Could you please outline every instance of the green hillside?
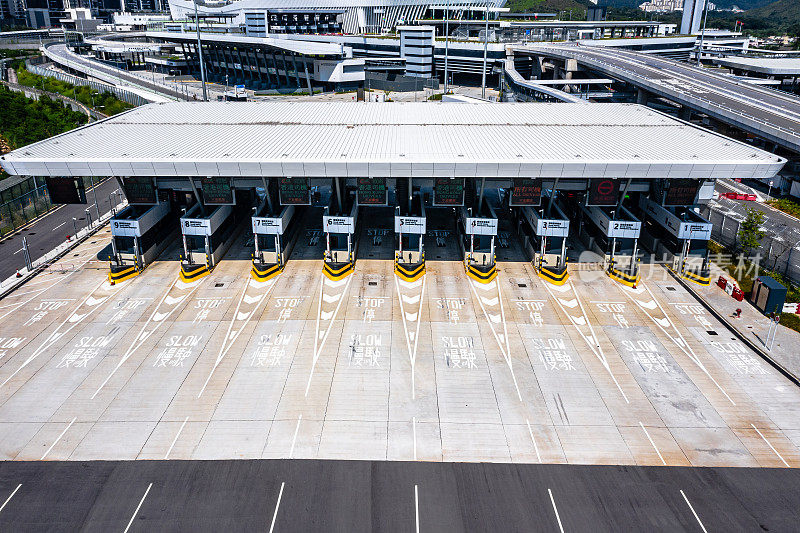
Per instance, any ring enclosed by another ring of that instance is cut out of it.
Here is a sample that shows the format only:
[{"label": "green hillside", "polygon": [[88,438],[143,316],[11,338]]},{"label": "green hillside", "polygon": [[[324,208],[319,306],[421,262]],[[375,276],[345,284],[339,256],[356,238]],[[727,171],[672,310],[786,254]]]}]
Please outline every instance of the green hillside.
[{"label": "green hillside", "polygon": [[749,10],[741,14],[746,26],[750,23],[757,25],[768,24],[785,32],[796,35],[800,32],[800,0],[778,0],[765,6]]},{"label": "green hillside", "polygon": [[568,11],[572,10],[572,19],[575,20],[585,19],[587,9],[588,0],[508,0],[504,7],[508,8],[513,12],[538,12],[557,13],[560,11]]}]

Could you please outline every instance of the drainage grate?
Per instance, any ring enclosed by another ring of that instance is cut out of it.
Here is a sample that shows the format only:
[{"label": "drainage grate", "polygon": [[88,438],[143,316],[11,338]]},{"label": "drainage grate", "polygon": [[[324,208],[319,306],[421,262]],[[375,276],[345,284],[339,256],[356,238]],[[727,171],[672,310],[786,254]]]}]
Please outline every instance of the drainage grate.
[{"label": "drainage grate", "polygon": [[370,286],[377,286],[377,282],[373,281],[369,281],[368,284]]},{"label": "drainage grate", "polygon": [[715,331],[711,330],[707,330],[707,334],[709,335],[713,335],[715,336],[719,334]]},{"label": "drainage grate", "polygon": [[374,254],[370,253],[367,255],[370,257],[374,257]]},{"label": "drainage grate", "polygon": [[79,257],[80,254],[76,254],[78,253],[74,254],[73,253],[73,257]]},{"label": "drainage grate", "polygon": [[224,283],[215,283],[214,287],[217,288],[219,288],[224,287]]},{"label": "drainage grate", "polygon": [[523,283],[518,283],[518,287],[521,288],[526,288],[527,286],[527,284]]},{"label": "drainage grate", "polygon": [[676,288],[673,286],[666,286],[666,289],[669,291],[676,291]]}]

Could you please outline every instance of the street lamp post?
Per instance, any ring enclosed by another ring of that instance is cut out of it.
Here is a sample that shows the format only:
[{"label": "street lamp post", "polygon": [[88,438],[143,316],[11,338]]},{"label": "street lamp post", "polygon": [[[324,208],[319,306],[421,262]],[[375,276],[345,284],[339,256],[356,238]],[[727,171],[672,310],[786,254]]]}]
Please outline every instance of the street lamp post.
[{"label": "street lamp post", "polygon": [[483,57],[482,80],[482,98],[485,99],[486,97],[486,69],[487,63],[488,41],[488,28],[489,30],[488,19],[489,5],[487,1],[485,16],[485,35]]},{"label": "street lamp post", "polygon": [[94,183],[93,176],[90,176],[90,180],[92,187],[95,203],[97,218],[98,223],[99,223],[101,218],[99,208],[99,204],[97,196],[97,188]]},{"label": "street lamp post", "polygon": [[447,94],[448,86],[448,67],[449,45],[449,12],[450,0],[447,0],[446,6],[445,19],[445,52],[444,75],[444,94]]},{"label": "street lamp post", "polygon": [[697,66],[700,67],[701,65],[701,58],[704,45],[704,36],[706,28],[707,17],[708,11],[708,0],[705,0],[704,5],[704,15],[703,26],[701,31],[701,35],[699,47],[697,55]]},{"label": "street lamp post", "polygon": [[203,96],[203,101],[208,101],[208,97],[206,85],[205,69],[204,64],[201,41],[200,30],[200,26],[197,3],[197,0],[193,0],[195,16],[196,29],[198,53],[198,60],[200,64],[201,79]]}]

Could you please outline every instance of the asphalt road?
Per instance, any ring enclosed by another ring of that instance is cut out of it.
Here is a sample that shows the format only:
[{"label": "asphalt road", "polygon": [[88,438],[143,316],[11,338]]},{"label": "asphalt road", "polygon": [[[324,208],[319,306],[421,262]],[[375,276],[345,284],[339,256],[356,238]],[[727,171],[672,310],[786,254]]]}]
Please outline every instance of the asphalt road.
[{"label": "asphalt road", "polygon": [[[74,234],[73,217],[77,219],[77,229],[86,228],[87,221],[85,210],[90,209],[92,220],[96,219],[95,198],[93,190],[86,190],[87,204],[79,204],[65,205],[46,215],[29,226],[22,231],[0,241],[0,280],[4,280],[15,273],[16,269],[25,267],[24,255],[22,251],[22,238],[26,237],[33,262],[66,240],[67,236]],[[110,210],[110,194],[119,188],[115,179],[108,179],[97,186],[97,198],[101,215]]]},{"label": "asphalt road", "polygon": [[[536,45],[540,49],[558,57],[576,57],[591,68],[604,74],[635,84],[642,80],[655,84],[677,102],[692,104],[696,100],[708,102],[713,107],[727,108],[738,114],[763,122],[762,128],[766,131],[778,129],[789,133],[790,139],[780,141],[783,145],[795,150],[800,146],[800,98],[768,88],[734,80],[721,74],[680,62],[650,55],[605,47]],[[626,70],[627,74],[621,75],[610,72],[609,67]]]},{"label": "asphalt road", "polygon": [[796,531],[800,518],[800,471],[791,469],[646,467],[451,463],[284,460],[254,461],[149,461],[127,462],[7,462],[0,464],[0,531],[129,531],[180,531],[438,531],[703,531]]},{"label": "asphalt road", "polygon": [[[140,87],[163,96],[174,97],[180,100],[185,99],[185,95],[178,91],[155,83],[143,77],[135,75],[123,70],[112,67],[101,62],[88,59],[72,52],[63,44],[53,44],[47,48],[47,51],[61,59],[65,63],[69,61],[77,63],[83,67],[81,70],[87,74],[102,74],[108,77],[108,83],[114,83],[119,87],[125,89],[125,84],[120,82],[126,82],[131,85]],[[74,69],[75,67],[67,65]]]}]

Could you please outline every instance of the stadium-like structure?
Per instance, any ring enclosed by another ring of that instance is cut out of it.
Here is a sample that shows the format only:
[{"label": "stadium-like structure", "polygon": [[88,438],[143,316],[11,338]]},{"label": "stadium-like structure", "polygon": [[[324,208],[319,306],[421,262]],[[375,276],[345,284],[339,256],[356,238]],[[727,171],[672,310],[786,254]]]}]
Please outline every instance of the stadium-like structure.
[{"label": "stadium-like structure", "polygon": [[[200,16],[216,16],[231,18],[233,22],[245,23],[244,14],[248,12],[301,12],[340,11],[342,16],[341,28],[344,33],[379,33],[393,29],[398,25],[407,24],[417,20],[424,19],[434,6],[442,12],[447,4],[443,1],[433,2],[426,0],[234,0],[220,1],[198,0],[198,9]],[[447,7],[455,14],[477,9],[501,7],[507,0],[458,0]],[[174,20],[185,20],[194,17],[194,5],[192,0],[169,0],[170,12]]]}]

